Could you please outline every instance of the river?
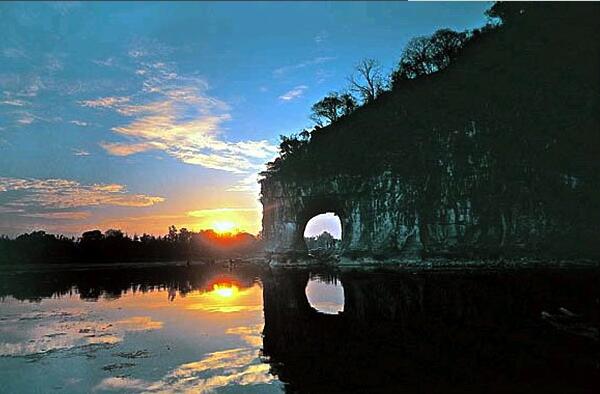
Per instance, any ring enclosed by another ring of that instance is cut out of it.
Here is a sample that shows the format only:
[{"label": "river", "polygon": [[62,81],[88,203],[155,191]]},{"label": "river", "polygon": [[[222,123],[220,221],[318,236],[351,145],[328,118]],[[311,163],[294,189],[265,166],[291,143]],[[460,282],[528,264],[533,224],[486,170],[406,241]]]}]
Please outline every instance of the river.
[{"label": "river", "polygon": [[0,283],[0,393],[54,392],[241,392],[245,393],[298,392],[594,392],[600,385],[600,271],[592,269],[450,270],[335,270],[323,268],[286,270],[247,265],[238,266],[125,265],[87,268],[81,266],[1,271]]}]

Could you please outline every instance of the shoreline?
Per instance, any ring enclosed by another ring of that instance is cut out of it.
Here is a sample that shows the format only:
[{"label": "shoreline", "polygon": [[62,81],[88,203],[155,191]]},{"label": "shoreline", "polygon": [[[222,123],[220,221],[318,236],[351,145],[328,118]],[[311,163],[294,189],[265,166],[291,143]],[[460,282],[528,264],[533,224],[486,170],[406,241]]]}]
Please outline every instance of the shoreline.
[{"label": "shoreline", "polygon": [[[89,263],[78,262],[70,263],[38,263],[8,264],[0,265],[0,273],[5,272],[15,273],[16,272],[38,272],[64,270],[72,271],[96,269],[134,268],[171,267],[188,267],[186,260],[173,260],[171,261],[147,261],[125,262],[109,262],[103,263],[99,262]],[[205,261],[198,260],[194,261],[190,261],[189,267],[200,266],[219,266],[227,264],[230,259],[221,259],[212,263]],[[256,261],[256,257],[246,259],[233,259],[238,265],[240,261],[245,265],[254,264],[259,265]]]},{"label": "shoreline", "polygon": [[283,263],[273,260],[268,262],[269,266],[276,269],[297,268],[297,269],[323,267],[344,270],[388,270],[392,271],[403,270],[417,271],[440,270],[505,270],[510,271],[522,269],[587,269],[600,268],[600,260],[584,259],[562,259],[558,260],[525,258],[513,259],[463,259],[431,258],[419,260],[398,260],[392,259],[379,261],[369,258],[351,259],[344,258],[333,260],[298,260],[294,262]]},{"label": "shoreline", "polygon": [[[333,261],[321,260],[303,260],[292,263],[281,263],[261,257],[252,257],[245,259],[241,258],[233,259],[234,268],[253,266],[259,268],[280,270],[293,269],[356,271],[433,271],[444,270],[449,271],[478,270],[508,271],[538,269],[557,269],[561,270],[580,269],[600,269],[600,261],[588,259],[558,260],[522,259],[478,260],[427,259],[421,260],[394,260],[380,261],[365,259]],[[230,259],[222,259],[214,262],[198,261],[192,261],[188,264],[183,260],[166,261],[87,263],[36,263],[0,265],[0,273],[12,273],[67,271],[80,271],[110,269],[136,269],[149,268],[192,267],[207,266],[227,268],[229,263]]]}]

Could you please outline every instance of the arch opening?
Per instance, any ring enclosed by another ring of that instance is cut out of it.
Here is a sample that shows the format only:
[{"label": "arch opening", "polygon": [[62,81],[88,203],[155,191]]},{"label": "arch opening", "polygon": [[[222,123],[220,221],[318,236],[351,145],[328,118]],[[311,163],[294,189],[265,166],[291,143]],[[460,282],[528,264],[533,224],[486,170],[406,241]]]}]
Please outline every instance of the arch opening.
[{"label": "arch opening", "polygon": [[326,314],[337,314],[344,311],[345,296],[343,287],[340,281],[334,277],[323,277],[317,276],[309,279],[309,280],[305,289],[305,293],[310,306],[319,312]]},{"label": "arch opening", "polygon": [[340,218],[333,212],[327,212],[313,216],[306,224],[303,236],[308,252],[312,254],[332,254],[338,252],[341,246],[342,234],[342,224]]}]

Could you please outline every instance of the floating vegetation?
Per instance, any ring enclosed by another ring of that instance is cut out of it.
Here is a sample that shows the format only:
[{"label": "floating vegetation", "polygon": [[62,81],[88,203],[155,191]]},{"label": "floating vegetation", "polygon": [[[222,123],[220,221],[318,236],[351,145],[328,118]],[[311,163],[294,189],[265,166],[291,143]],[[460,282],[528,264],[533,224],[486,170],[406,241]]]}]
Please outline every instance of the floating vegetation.
[{"label": "floating vegetation", "polygon": [[102,370],[111,372],[115,370],[119,370],[136,366],[136,364],[134,363],[116,363],[112,364],[109,364],[102,367]]},{"label": "floating vegetation", "polygon": [[150,352],[146,350],[137,350],[139,351],[125,352],[120,352],[115,354],[115,356],[130,359],[146,358],[150,357]]}]

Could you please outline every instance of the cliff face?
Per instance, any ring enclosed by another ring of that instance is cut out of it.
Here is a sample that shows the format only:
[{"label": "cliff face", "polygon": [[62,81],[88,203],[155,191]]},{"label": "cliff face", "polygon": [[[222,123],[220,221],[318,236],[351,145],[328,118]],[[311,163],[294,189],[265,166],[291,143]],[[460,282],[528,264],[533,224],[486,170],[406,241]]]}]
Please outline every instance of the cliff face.
[{"label": "cliff face", "polygon": [[589,248],[585,241],[574,236],[580,229],[573,228],[570,222],[563,223],[541,204],[525,206],[519,199],[499,207],[490,207],[473,201],[469,196],[468,186],[456,193],[456,186],[451,178],[442,183],[442,191],[433,198],[422,198],[414,185],[388,171],[377,176],[363,177],[340,176],[310,181],[284,181],[272,179],[262,182],[263,234],[268,252],[277,255],[295,256],[306,254],[303,232],[309,219],[320,213],[333,212],[339,217],[342,228],[341,255],[351,259],[361,258],[411,260],[425,256],[494,257],[499,254],[515,257],[546,257],[559,248],[563,253],[581,255],[582,248]]},{"label": "cliff face", "polygon": [[327,212],[333,212],[339,217],[342,228],[342,249],[344,254],[352,257],[365,256],[391,256],[409,252],[413,258],[418,251],[419,233],[415,211],[410,209],[410,191],[401,180],[386,173],[380,176],[366,179],[360,177],[340,176],[327,179],[319,179],[314,182],[283,182],[276,180],[263,181],[262,186],[263,220],[263,234],[265,238],[267,251],[278,254],[293,252],[302,253],[306,251],[303,235],[307,222],[316,215]]}]

